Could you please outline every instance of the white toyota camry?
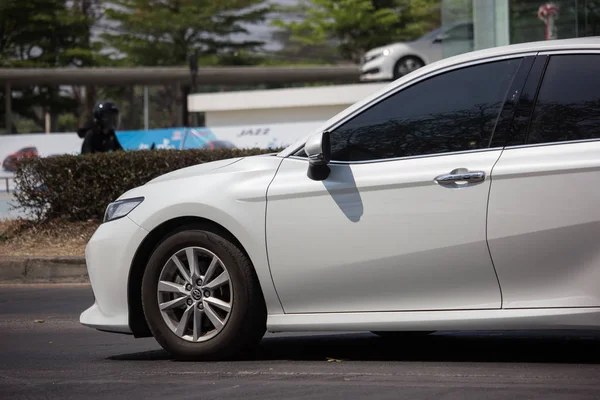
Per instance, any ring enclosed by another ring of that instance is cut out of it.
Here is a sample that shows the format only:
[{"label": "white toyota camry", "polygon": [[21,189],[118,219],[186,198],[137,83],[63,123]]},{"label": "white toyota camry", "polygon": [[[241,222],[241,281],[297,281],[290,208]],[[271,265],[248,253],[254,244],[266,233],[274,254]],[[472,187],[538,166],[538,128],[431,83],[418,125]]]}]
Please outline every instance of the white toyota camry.
[{"label": "white toyota camry", "polygon": [[198,165],[166,174],[128,192],[107,207],[104,221],[86,247],[86,262],[96,302],[81,314],[81,324],[101,330],[153,337],[177,358],[219,359],[232,357],[256,345],[266,331],[366,330],[385,335],[443,330],[600,329],[600,41],[599,37],[539,42],[487,49],[442,60],[412,72],[329,120],[321,129],[277,154],[231,159]]}]

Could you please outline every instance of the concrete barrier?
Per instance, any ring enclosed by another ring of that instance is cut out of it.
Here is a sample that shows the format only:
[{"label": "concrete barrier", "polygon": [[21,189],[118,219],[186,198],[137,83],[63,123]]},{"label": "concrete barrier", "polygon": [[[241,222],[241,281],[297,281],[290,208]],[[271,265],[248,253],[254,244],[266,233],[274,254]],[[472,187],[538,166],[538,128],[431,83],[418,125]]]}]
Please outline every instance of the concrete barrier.
[{"label": "concrete barrier", "polygon": [[88,282],[88,276],[84,257],[0,257],[0,282],[7,283],[75,283]]}]

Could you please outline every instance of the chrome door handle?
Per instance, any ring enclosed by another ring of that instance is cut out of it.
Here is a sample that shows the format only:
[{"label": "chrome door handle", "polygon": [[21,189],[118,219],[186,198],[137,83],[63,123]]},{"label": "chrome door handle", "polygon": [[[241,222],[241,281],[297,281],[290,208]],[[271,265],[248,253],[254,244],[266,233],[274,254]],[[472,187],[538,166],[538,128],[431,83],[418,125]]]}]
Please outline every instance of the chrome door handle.
[{"label": "chrome door handle", "polygon": [[435,181],[440,184],[454,184],[458,182],[462,182],[473,183],[481,182],[485,180],[485,171],[469,171],[465,169],[453,170],[450,174],[439,175],[435,179]]}]

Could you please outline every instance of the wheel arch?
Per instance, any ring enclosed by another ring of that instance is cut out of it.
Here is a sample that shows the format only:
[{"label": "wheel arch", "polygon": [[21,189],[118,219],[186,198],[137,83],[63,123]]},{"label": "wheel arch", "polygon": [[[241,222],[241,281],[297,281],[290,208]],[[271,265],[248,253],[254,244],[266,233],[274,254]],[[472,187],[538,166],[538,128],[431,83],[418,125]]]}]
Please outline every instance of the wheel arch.
[{"label": "wheel arch", "polygon": [[395,80],[396,79],[400,78],[397,75],[397,67],[400,62],[404,60],[409,58],[413,58],[419,60],[423,65],[423,66],[427,65],[427,63],[423,57],[415,53],[408,53],[404,54],[396,60],[393,66],[393,70],[392,72]]},{"label": "wheel arch", "polygon": [[[142,305],[141,291],[143,275],[148,261],[154,248],[163,240],[167,237],[179,231],[191,228],[191,227],[203,229],[219,235],[236,245],[250,261],[254,269],[254,263],[246,250],[242,244],[230,231],[220,224],[212,220],[196,216],[181,216],[164,221],[149,232],[136,251],[132,261],[128,277],[127,288],[128,320],[131,331],[136,338],[147,337],[152,336],[146,320]],[[259,283],[259,288],[263,294],[263,290]]]}]

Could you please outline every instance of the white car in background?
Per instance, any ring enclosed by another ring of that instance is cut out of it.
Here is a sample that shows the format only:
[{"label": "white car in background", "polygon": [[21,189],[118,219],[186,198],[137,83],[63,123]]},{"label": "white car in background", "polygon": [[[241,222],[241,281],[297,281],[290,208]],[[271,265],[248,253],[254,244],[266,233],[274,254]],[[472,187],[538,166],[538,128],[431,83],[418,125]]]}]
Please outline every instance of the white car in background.
[{"label": "white car in background", "polygon": [[369,50],[364,56],[361,67],[361,81],[388,81],[397,79],[423,66],[447,57],[473,51],[473,22],[466,21],[439,28],[414,41],[406,43],[399,42]]},{"label": "white car in background", "polygon": [[451,57],[418,69],[336,115],[315,132],[277,154],[222,160],[176,170],[129,191],[107,207],[105,218],[86,246],[86,262],[96,302],[79,317],[82,324],[96,329],[132,334],[136,337],[152,336],[177,358],[227,359],[257,345],[265,331],[372,331],[384,336],[447,330],[600,329],[600,92],[600,39],[594,38],[546,41],[494,48]]}]

